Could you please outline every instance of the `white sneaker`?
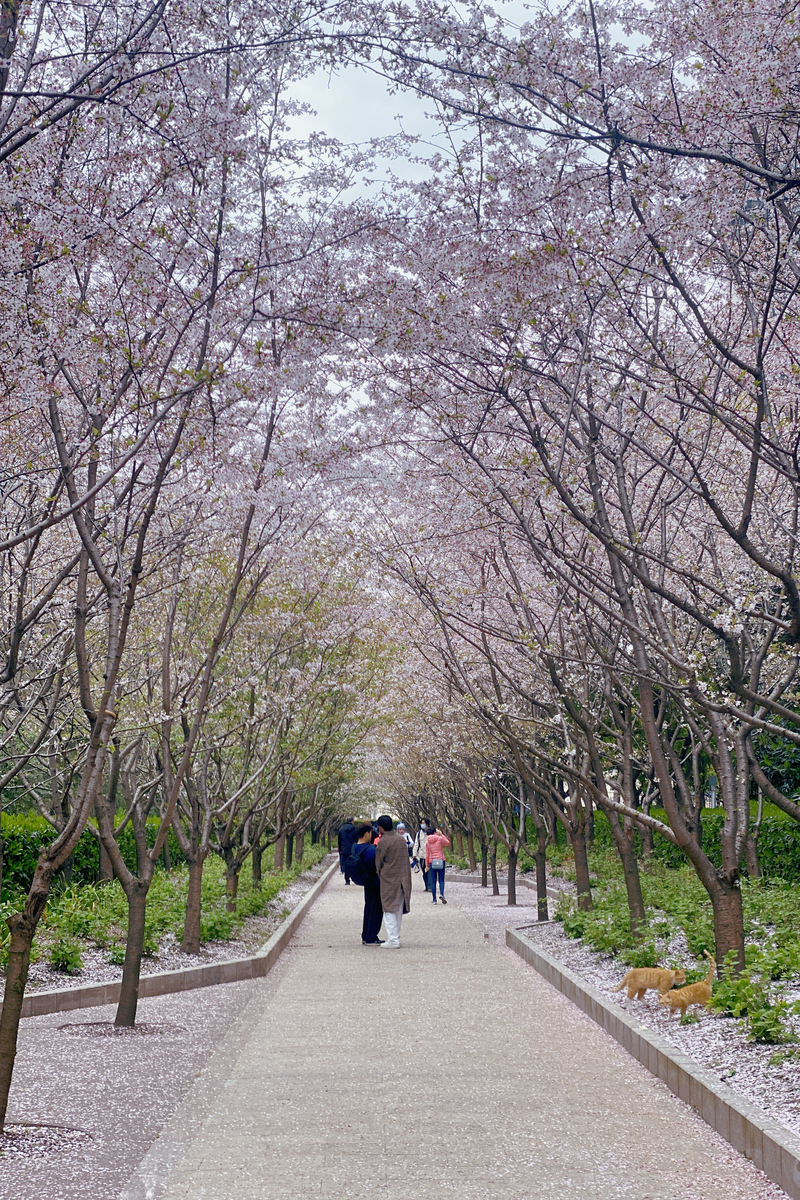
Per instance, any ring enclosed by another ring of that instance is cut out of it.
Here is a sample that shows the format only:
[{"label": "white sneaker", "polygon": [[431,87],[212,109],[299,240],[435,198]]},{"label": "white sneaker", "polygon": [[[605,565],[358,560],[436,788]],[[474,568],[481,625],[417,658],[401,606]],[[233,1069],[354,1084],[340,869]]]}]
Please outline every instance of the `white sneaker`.
[{"label": "white sneaker", "polygon": [[394,941],[386,940],[383,944],[382,948],[400,948],[402,944],[398,941]]}]

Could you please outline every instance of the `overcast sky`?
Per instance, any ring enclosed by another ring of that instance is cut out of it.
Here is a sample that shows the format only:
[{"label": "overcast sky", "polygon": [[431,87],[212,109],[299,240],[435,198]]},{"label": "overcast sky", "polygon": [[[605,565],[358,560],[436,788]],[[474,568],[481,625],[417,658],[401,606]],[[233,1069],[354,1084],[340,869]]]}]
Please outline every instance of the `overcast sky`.
[{"label": "overcast sky", "polygon": [[[319,72],[307,79],[296,91],[297,98],[311,105],[316,114],[295,119],[294,126],[296,135],[302,138],[315,131],[323,132],[346,144],[358,143],[403,132],[436,143],[438,126],[424,114],[433,106],[410,93],[389,94],[385,80],[369,71],[348,68],[334,74]],[[515,24],[523,23],[529,10],[535,6],[520,0],[494,0],[495,9],[502,12]],[[410,165],[402,173],[395,162],[394,171],[411,178],[419,170]]]}]

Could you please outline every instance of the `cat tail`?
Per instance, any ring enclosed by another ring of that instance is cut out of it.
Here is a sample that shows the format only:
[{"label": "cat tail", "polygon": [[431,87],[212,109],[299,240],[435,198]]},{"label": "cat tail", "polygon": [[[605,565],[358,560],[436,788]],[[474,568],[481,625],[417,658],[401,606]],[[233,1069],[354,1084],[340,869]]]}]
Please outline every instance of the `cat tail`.
[{"label": "cat tail", "polygon": [[617,992],[621,990],[626,986],[627,980],[627,974],[620,983],[620,984],[615,987],[611,988],[610,991]]}]

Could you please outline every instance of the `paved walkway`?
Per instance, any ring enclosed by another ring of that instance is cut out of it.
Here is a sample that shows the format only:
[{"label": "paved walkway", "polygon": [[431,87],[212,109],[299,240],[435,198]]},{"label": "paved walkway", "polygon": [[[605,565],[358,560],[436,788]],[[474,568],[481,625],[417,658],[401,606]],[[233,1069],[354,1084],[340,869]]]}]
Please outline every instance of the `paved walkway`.
[{"label": "paved walkway", "polygon": [[741,1200],[781,1195],[605,1034],[530,970],[484,939],[482,929],[458,908],[457,887],[448,906],[434,908],[416,893],[413,912],[405,918],[400,952],[362,947],[359,938],[362,891],[336,879],[315,906],[258,1005],[232,1030],[224,1063],[218,1058],[165,1130],[124,1194],[125,1200],[302,1200],[310,1196],[354,1200],[639,1200]]}]

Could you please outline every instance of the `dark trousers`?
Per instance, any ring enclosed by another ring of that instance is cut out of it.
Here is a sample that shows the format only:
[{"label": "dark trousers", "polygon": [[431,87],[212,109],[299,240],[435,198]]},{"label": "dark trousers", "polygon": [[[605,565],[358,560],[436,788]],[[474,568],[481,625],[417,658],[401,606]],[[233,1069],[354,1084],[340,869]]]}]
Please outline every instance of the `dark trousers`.
[{"label": "dark trousers", "polygon": [[349,857],[349,851],[347,855],[340,852],[339,859],[340,857],[340,870],[344,875],[346,883],[350,884],[350,878],[345,866],[345,862],[347,857]]},{"label": "dark trousers", "polygon": [[364,913],[362,929],[362,942],[373,943],[377,941],[383,918],[383,910],[380,895],[380,889],[379,884],[375,886],[366,885],[364,889]]},{"label": "dark trousers", "polygon": [[445,874],[445,869],[435,870],[429,867],[428,874],[428,878],[431,891],[435,902],[436,896],[436,884],[438,879],[440,896],[444,894]]}]

